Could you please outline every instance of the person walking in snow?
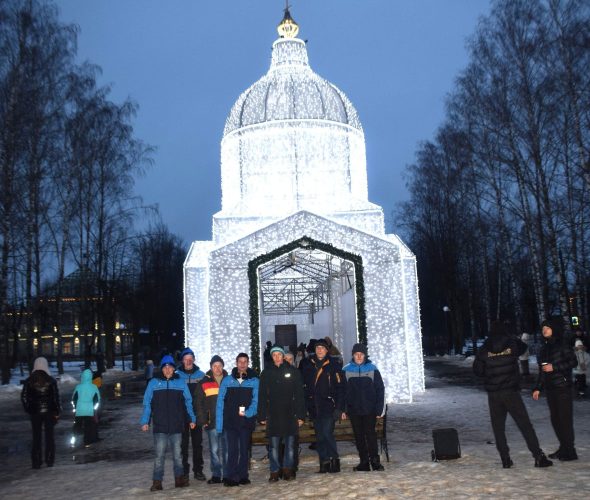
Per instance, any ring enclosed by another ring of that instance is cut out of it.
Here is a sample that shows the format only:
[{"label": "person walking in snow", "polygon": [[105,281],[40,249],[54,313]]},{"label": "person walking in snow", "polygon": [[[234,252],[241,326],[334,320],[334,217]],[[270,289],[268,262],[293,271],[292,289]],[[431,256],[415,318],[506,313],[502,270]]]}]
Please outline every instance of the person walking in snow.
[{"label": "person walking in snow", "polygon": [[586,380],[588,368],[590,364],[590,355],[586,352],[586,348],[582,340],[579,339],[575,341],[575,353],[577,361],[577,366],[572,370],[575,378],[575,386],[579,396],[583,396],[587,387]]},{"label": "person walking in snow", "polygon": [[225,469],[223,482],[224,486],[231,487],[250,484],[248,473],[250,442],[252,433],[254,429],[258,403],[259,380],[254,371],[248,367],[250,357],[245,353],[240,353],[236,358],[236,367],[232,370],[231,375],[224,378],[220,385],[216,410],[216,428],[218,433],[225,433],[227,448],[227,461]]},{"label": "person walking in snow", "polygon": [[349,418],[352,425],[356,445],[360,460],[359,464],[352,469],[355,471],[381,471],[385,469],[380,461],[378,450],[376,431],[376,420],[382,418],[385,412],[384,395],[384,384],[380,372],[367,356],[367,348],[364,344],[358,343],[353,346],[352,353],[352,360],[342,369],[346,379],[345,404],[345,413],[343,418]]},{"label": "person walking in snow", "polygon": [[[271,348],[272,364],[266,366],[261,374],[260,379],[258,406],[258,421],[266,427],[266,434],[269,440],[270,483],[278,481],[280,476],[287,481],[295,479],[295,445],[299,427],[304,423],[306,410],[303,389],[303,384],[300,371],[285,361],[285,352],[281,346],[276,345]],[[280,447],[282,441],[284,447],[283,460],[280,459]]]},{"label": "person walking in snow", "polygon": [[564,342],[563,331],[563,322],[559,317],[549,320],[544,320],[541,326],[544,342],[537,357],[539,368],[539,373],[536,385],[533,390],[533,399],[538,401],[541,391],[545,391],[550,412],[551,422],[555,433],[559,441],[559,449],[548,456],[552,458],[557,458],[562,461],[578,460],[574,443],[572,377],[572,369],[577,365],[577,359],[571,347]]},{"label": "person walking in snow", "polygon": [[225,436],[222,432],[218,433],[216,429],[216,409],[220,385],[224,378],[228,376],[227,372],[224,369],[224,361],[220,356],[215,355],[211,358],[210,365],[210,369],[199,383],[196,392],[196,401],[194,401],[194,405],[197,417],[197,423],[206,431],[209,443],[210,459],[210,466],[212,477],[206,482],[209,484],[218,484],[222,482],[223,470],[227,462],[227,445],[225,440]]},{"label": "person walking in snow", "polygon": [[196,428],[196,418],[193,411],[192,398],[188,386],[175,372],[175,366],[174,359],[169,355],[164,355],[161,361],[161,374],[150,381],[145,392],[143,402],[143,411],[140,421],[142,431],[147,432],[152,421],[154,438],[155,456],[151,491],[158,491],[163,489],[162,482],[164,474],[165,456],[167,447],[171,447],[175,480],[175,487],[185,487],[189,485],[189,479],[184,473],[184,468],[182,463],[181,448],[182,433],[187,425],[191,429]]},{"label": "person walking in snow", "polygon": [[61,410],[60,397],[56,380],[50,374],[47,359],[42,356],[35,359],[31,376],[25,380],[21,394],[21,399],[24,409],[30,416],[32,428],[32,445],[31,456],[33,469],[40,469],[42,462],[42,434],[44,429],[45,437],[45,452],[44,457],[47,467],[53,467],[55,457],[54,427],[59,418]]},{"label": "person walking in snow", "polygon": [[85,369],[81,375],[81,382],[76,386],[72,395],[72,403],[75,409],[74,437],[71,444],[76,444],[81,434],[83,437],[83,445],[88,446],[98,440],[97,420],[95,417],[95,413],[100,403],[100,393],[98,388],[93,382],[93,375],[91,369]]},{"label": "person walking in snow", "polygon": [[[198,425],[192,430],[187,424],[183,430],[181,448],[182,458],[184,470],[184,474],[188,476],[190,472],[190,465],[188,461],[189,441],[192,443],[193,459],[193,475],[195,479],[202,481],[206,480],[203,470],[202,427]],[[196,390],[199,382],[205,375],[195,363],[194,351],[187,347],[180,353],[181,365],[176,371],[181,380],[186,383],[194,403]]]},{"label": "person walking in snow", "polygon": [[507,414],[511,415],[525,439],[528,448],[534,458],[534,467],[547,467],[553,464],[545,455],[540,447],[539,442],[520,393],[520,379],[518,363],[519,356],[523,354],[527,348],[526,344],[519,339],[508,334],[503,323],[499,321],[494,321],[491,326],[489,336],[479,350],[473,364],[474,374],[485,379],[485,388],[488,394],[488,400],[491,422],[497,449],[500,455],[503,468],[510,468],[513,464],[506,439],[505,428]]}]

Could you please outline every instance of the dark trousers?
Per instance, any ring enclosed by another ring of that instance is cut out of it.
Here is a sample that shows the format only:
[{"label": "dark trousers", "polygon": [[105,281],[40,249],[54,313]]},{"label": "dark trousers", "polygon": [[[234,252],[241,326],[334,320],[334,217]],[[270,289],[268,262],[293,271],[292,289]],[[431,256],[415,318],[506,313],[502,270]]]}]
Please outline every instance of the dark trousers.
[{"label": "dark trousers", "polygon": [[586,375],[587,374],[576,374],[575,377],[575,386],[578,391],[579,392],[583,391],[587,388]]},{"label": "dark trousers", "polygon": [[190,464],[188,463],[189,441],[191,442],[193,454],[193,472],[202,472],[203,468],[202,430],[202,429],[199,425],[193,429],[187,428],[182,434],[181,448],[182,460],[185,475],[188,475],[190,471]]},{"label": "dark trousers", "polygon": [[320,462],[328,461],[331,458],[339,458],[336,442],[334,436],[334,432],[335,422],[331,415],[327,417],[318,417],[313,420],[316,437],[317,449]]},{"label": "dark trousers", "polygon": [[249,453],[252,430],[248,428],[232,429],[224,429],[226,438],[227,450],[227,462],[224,471],[224,479],[236,481],[248,478]]},{"label": "dark trousers", "polygon": [[376,415],[349,415],[355,439],[355,442],[361,463],[375,462],[379,458],[376,432],[375,428],[376,424]]},{"label": "dark trousers", "polygon": [[43,427],[45,432],[45,463],[50,466],[53,465],[55,457],[55,450],[54,431],[55,419],[53,415],[45,413],[46,414],[37,414],[31,415],[32,431],[33,436],[32,449],[32,465],[36,468],[40,467],[42,462],[42,441]]},{"label": "dark trousers", "polygon": [[491,421],[497,449],[501,457],[505,457],[509,456],[509,448],[506,440],[505,429],[506,418],[509,413],[518,427],[526,442],[527,446],[534,458],[542,454],[536,434],[529,418],[528,413],[519,392],[514,390],[488,392],[488,399]]},{"label": "dark trousers", "polygon": [[563,452],[567,453],[574,450],[573,408],[573,400],[571,388],[561,388],[559,389],[548,389],[546,393],[550,414],[552,426],[560,444],[559,448]]},{"label": "dark trousers", "polygon": [[[88,445],[98,441],[98,436],[97,423],[95,417],[91,416],[84,416],[82,417],[75,417],[74,429],[74,433],[78,436],[83,435],[83,444]],[[78,441],[78,438],[75,440]]]}]

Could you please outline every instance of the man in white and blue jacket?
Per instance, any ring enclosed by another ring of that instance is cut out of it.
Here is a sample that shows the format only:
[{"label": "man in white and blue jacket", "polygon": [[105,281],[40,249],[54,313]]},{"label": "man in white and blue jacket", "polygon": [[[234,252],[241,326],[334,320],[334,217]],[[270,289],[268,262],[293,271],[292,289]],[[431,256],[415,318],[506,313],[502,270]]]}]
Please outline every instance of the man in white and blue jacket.
[{"label": "man in white and blue jacket", "polygon": [[[190,465],[188,461],[189,449],[189,440],[192,444],[193,466],[193,474],[195,479],[205,481],[206,479],[203,473],[202,427],[198,425],[193,430],[187,425],[183,430],[181,446],[181,450],[184,472],[187,477],[190,471]],[[187,385],[193,401],[196,399],[195,394],[198,384],[206,374],[195,364],[195,359],[194,352],[188,347],[181,352],[181,364],[175,372]]]},{"label": "man in white and blue jacket", "polygon": [[375,427],[377,418],[382,418],[385,410],[384,399],[384,384],[380,373],[376,366],[368,359],[366,346],[360,343],[353,345],[352,354],[352,360],[343,369],[346,380],[345,404],[346,404],[345,417],[351,420],[356,445],[361,462],[353,468],[354,471],[385,470],[380,462]]},{"label": "man in white and blue jacket", "polygon": [[231,375],[224,378],[220,384],[216,410],[216,429],[219,434],[225,433],[227,448],[227,460],[224,470],[224,476],[223,485],[228,486],[236,486],[250,484],[248,476],[249,448],[252,433],[255,427],[258,402],[259,380],[254,370],[248,367],[250,357],[245,353],[240,353],[236,358],[236,366],[232,371]]},{"label": "man in white and blue jacket", "polygon": [[164,473],[165,454],[168,443],[171,447],[174,466],[175,487],[181,487],[188,486],[188,477],[184,475],[181,453],[181,445],[182,433],[187,424],[193,430],[196,426],[196,418],[193,411],[191,394],[186,383],[179,378],[175,371],[174,359],[168,354],[161,359],[161,375],[151,379],[145,391],[143,403],[144,408],[140,423],[144,432],[149,430],[150,421],[153,421],[154,443],[156,456],[153,473],[153,483],[150,489],[152,491],[162,490],[162,481]]}]

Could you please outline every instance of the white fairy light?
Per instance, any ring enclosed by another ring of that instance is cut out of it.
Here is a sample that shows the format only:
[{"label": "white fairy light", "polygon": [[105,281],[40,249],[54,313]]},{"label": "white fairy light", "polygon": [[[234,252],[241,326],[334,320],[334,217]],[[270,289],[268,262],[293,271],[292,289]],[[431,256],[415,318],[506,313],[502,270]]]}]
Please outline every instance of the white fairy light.
[{"label": "white fairy light", "polygon": [[[413,394],[424,390],[424,378],[415,257],[396,235],[385,235],[382,208],[368,201],[364,134],[356,110],[340,90],[313,72],[309,66],[305,43],[297,38],[283,38],[274,42],[270,71],[239,97],[227,119],[221,146],[222,210],[213,216],[213,241],[193,243],[184,265],[185,309],[185,330],[189,344],[203,364],[213,354],[220,354],[228,363],[241,351],[250,352],[250,319],[248,262],[304,236],[333,245],[336,249],[362,256],[367,334],[369,352],[384,376],[387,402],[410,402]],[[334,320],[334,330],[341,326]]]}]

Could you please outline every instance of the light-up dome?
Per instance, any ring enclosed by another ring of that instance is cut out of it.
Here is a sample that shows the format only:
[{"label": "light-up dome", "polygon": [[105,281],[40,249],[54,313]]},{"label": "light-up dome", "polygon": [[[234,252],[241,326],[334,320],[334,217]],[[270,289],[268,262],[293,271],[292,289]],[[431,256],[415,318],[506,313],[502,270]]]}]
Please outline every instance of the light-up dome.
[{"label": "light-up dome", "polygon": [[318,119],[347,124],[361,131],[361,125],[356,111],[344,93],[335,86],[312,71],[309,65],[305,42],[295,38],[284,38],[276,41],[273,46],[271,65],[268,73],[243,93],[233,107],[225,125],[224,136],[237,129],[252,125],[277,120]]},{"label": "light-up dome", "polygon": [[368,201],[365,143],[363,130],[355,108],[339,89],[313,72],[309,65],[305,41],[295,38],[298,28],[286,10],[285,17],[278,28],[280,38],[273,43],[270,70],[243,93],[234,105],[227,119],[221,145],[222,208],[214,217],[213,233],[216,242],[222,243],[298,211],[305,210],[337,220],[345,219],[352,225],[367,232],[384,233],[382,209]]}]

